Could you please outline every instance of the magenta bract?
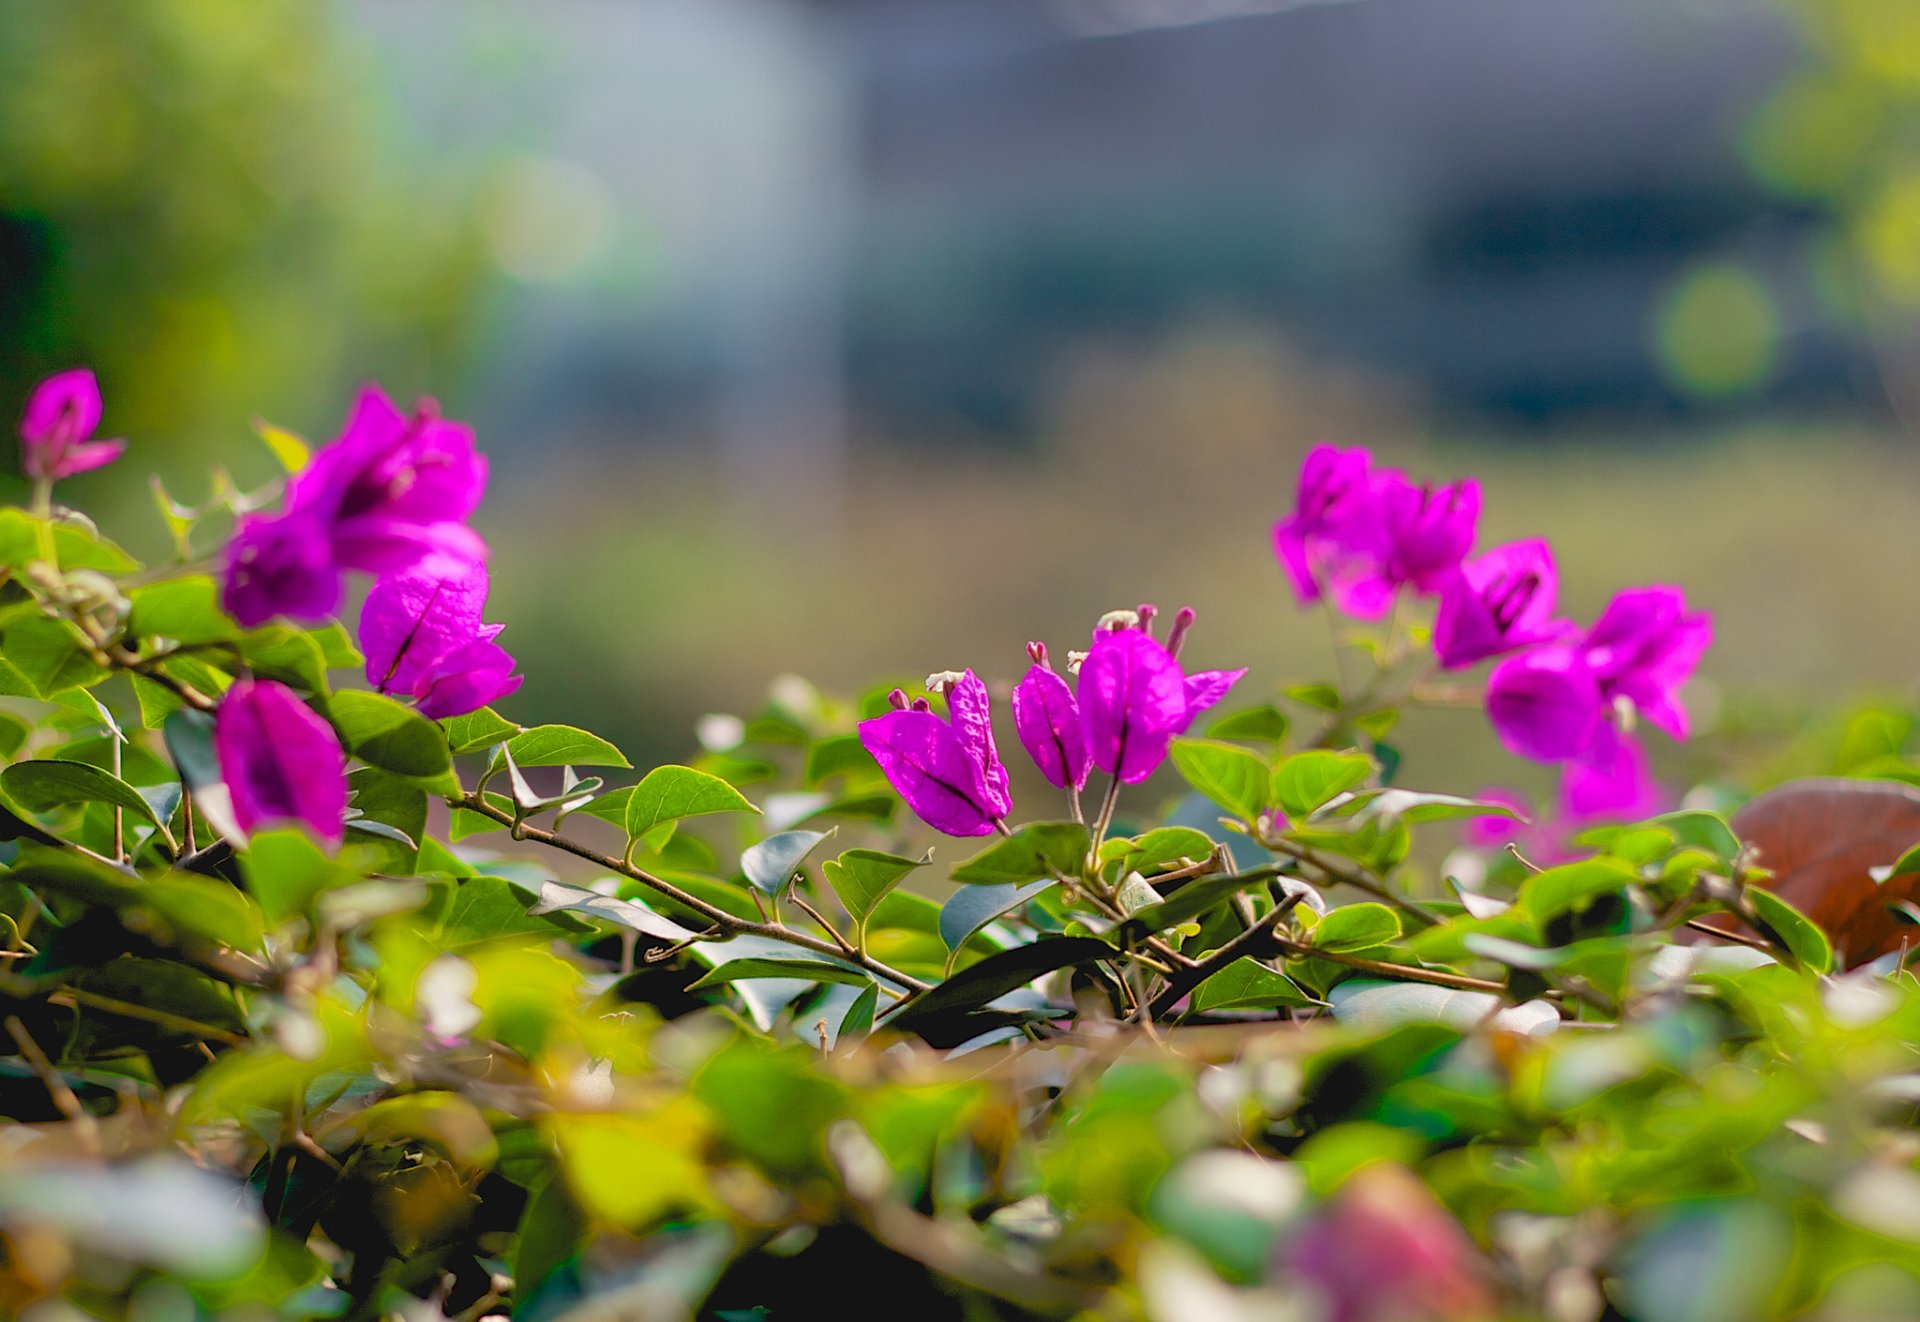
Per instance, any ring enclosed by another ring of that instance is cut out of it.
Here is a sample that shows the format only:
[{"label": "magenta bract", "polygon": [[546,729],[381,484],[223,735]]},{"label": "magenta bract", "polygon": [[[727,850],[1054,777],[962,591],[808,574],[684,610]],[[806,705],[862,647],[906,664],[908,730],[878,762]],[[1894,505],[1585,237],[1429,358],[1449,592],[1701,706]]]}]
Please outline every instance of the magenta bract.
[{"label": "magenta bract", "polygon": [[1678,740],[1687,737],[1691,722],[1677,695],[1713,640],[1711,617],[1705,612],[1687,612],[1683,591],[1671,586],[1653,586],[1617,593],[1580,644],[1604,698],[1626,697],[1649,723]]},{"label": "magenta bract", "polygon": [[1443,669],[1461,669],[1520,648],[1562,637],[1573,630],[1571,622],[1554,618],[1557,589],[1557,571],[1550,547],[1544,540],[1532,539],[1499,546],[1458,567],[1443,589],[1433,631],[1434,646]]},{"label": "magenta bract", "polygon": [[324,618],[339,606],[343,569],[386,574],[415,570],[440,577],[456,576],[485,561],[486,545],[465,523],[484,494],[488,467],[466,427],[440,419],[431,401],[424,401],[409,419],[374,386],[361,391],[341,437],[315,453],[309,465],[290,480],[282,513],[243,517],[228,548],[224,604],[239,622],[253,627],[279,614],[310,622]]},{"label": "magenta bract", "polygon": [[1008,773],[998,754],[993,734],[990,697],[984,683],[968,668],[946,692],[950,724],[972,761],[980,767],[989,811],[996,819],[1005,817],[1012,808]]},{"label": "magenta bract", "polygon": [[1580,652],[1569,646],[1549,644],[1499,662],[1489,676],[1486,697],[1486,713],[1502,743],[1514,754],[1540,761],[1557,762],[1576,756],[1591,745],[1604,718],[1604,707],[1597,681]]},{"label": "magenta bract", "polygon": [[303,823],[317,835],[336,844],[343,840],[348,795],[342,747],[332,727],[285,686],[268,680],[239,680],[226,692],[216,714],[214,745],[237,823],[248,833],[274,820]]},{"label": "magenta bract", "polygon": [[437,719],[464,714],[513,693],[521,684],[512,656],[493,640],[502,626],[481,623],[490,581],[485,567],[477,565],[445,577],[417,570],[380,578],[368,595],[360,620],[360,645],[365,656],[367,681],[380,691],[416,697],[421,713]]},{"label": "magenta bract", "polygon": [[1318,444],[1305,457],[1298,482],[1295,511],[1273,527],[1273,545],[1300,602],[1314,603],[1327,591],[1342,609],[1364,614],[1375,609],[1372,567],[1378,562],[1379,526],[1374,516],[1370,452],[1360,448],[1345,450]]},{"label": "magenta bract", "polygon": [[1381,530],[1380,543],[1383,555],[1379,571],[1389,588],[1407,584],[1424,593],[1438,592],[1473,547],[1481,505],[1480,484],[1470,479],[1435,487],[1416,485],[1399,472],[1389,471],[1376,477],[1373,497]]},{"label": "magenta bract", "polygon": [[921,819],[939,831],[956,836],[977,836],[993,833],[995,824],[1009,810],[988,787],[986,771],[953,726],[927,710],[895,710],[859,724],[859,738],[898,793]]},{"label": "magenta bract", "polygon": [[1066,680],[1043,664],[1034,664],[1010,695],[1013,717],[1020,742],[1048,782],[1059,788],[1083,789],[1091,765],[1078,703]]},{"label": "magenta bract", "polygon": [[57,374],[41,382],[30,398],[20,426],[23,448],[23,467],[30,478],[49,483],[104,466],[124,452],[128,443],[122,439],[90,440],[101,418],[102,404],[94,372],[82,368]]},{"label": "magenta bract", "polygon": [[1570,825],[1586,826],[1601,821],[1636,822],[1665,810],[1670,805],[1662,788],[1651,774],[1645,753],[1635,739],[1604,722],[1587,749],[1568,763],[1561,776],[1560,803],[1562,819]]}]

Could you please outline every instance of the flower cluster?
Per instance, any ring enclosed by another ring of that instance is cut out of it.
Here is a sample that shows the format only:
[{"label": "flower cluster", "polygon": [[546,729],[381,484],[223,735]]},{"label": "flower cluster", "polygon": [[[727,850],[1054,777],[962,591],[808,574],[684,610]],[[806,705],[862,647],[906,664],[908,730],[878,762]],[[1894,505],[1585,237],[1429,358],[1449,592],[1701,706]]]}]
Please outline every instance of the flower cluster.
[{"label": "flower cluster", "polygon": [[1509,543],[1472,556],[1482,495],[1472,480],[1434,487],[1417,485],[1397,470],[1378,468],[1366,450],[1322,446],[1310,451],[1302,465],[1294,512],[1274,526],[1274,549],[1302,602],[1325,600],[1358,619],[1380,619],[1403,590],[1439,600],[1431,629],[1436,666],[1455,671],[1502,657],[1489,675],[1485,705],[1495,732],[1509,750],[1534,760],[1569,764],[1567,795],[1599,808],[1646,801],[1645,761],[1628,737],[1636,716],[1678,740],[1689,734],[1688,716],[1678,694],[1713,638],[1710,616],[1689,610],[1678,587],[1652,586],[1620,592],[1588,630],[1556,615],[1557,571],[1550,547],[1539,538]]},{"label": "flower cluster", "polygon": [[488,468],[467,427],[440,419],[433,401],[422,401],[411,416],[403,415],[377,387],[362,390],[339,439],[317,451],[303,470],[291,477],[280,513],[243,515],[227,548],[224,606],[240,624],[256,627],[279,615],[305,622],[322,621],[340,608],[347,569],[385,575],[414,571],[445,577],[462,574],[486,560],[486,544],[465,523],[484,495]]},{"label": "flower cluster", "polygon": [[[1153,636],[1154,607],[1144,606],[1103,618],[1078,666],[1078,690],[1052,668],[1045,644],[1030,643],[1031,668],[1011,692],[1016,735],[1045,780],[1077,797],[1093,768],[1109,773],[1117,784],[1145,781],[1165,760],[1172,739],[1188,730],[1197,716],[1223,697],[1246,671],[1185,673],[1177,657],[1194,617],[1190,609],[1179,610],[1165,644]],[[994,745],[990,697],[984,683],[971,670],[930,675],[927,688],[946,697],[948,720],[935,715],[926,699],[909,700],[900,689],[892,694],[893,710],[860,724],[859,738],[911,809],[935,829],[955,836],[980,836],[1001,828],[1012,807],[1008,776]]]}]

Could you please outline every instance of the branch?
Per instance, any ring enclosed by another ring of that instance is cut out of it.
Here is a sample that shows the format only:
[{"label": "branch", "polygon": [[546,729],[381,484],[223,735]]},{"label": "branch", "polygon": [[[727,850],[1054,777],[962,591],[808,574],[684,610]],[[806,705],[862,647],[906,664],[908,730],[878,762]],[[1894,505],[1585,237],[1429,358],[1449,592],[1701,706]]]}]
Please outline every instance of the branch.
[{"label": "branch", "polygon": [[694,911],[728,934],[760,936],[838,959],[850,959],[870,973],[916,992],[928,991],[932,985],[897,970],[863,952],[849,952],[837,944],[777,923],[749,921],[695,896],[637,866],[546,829],[516,822],[513,814],[505,812],[475,793],[445,797],[449,805],[471,811],[511,828],[515,838],[534,841],[591,862],[611,872],[635,880],[677,904]]},{"label": "branch", "polygon": [[1210,976],[1244,956],[1255,954],[1270,942],[1278,942],[1273,931],[1305,897],[1305,891],[1294,891],[1287,895],[1268,913],[1247,929],[1188,969],[1177,974],[1151,1004],[1150,1015],[1164,1015],[1186,994]]},{"label": "branch", "polygon": [[1262,832],[1259,843],[1269,850],[1311,865],[1334,881],[1351,886],[1390,904],[1427,926],[1441,926],[1443,919],[1417,901],[1392,891],[1379,877],[1346,860],[1272,832]]}]

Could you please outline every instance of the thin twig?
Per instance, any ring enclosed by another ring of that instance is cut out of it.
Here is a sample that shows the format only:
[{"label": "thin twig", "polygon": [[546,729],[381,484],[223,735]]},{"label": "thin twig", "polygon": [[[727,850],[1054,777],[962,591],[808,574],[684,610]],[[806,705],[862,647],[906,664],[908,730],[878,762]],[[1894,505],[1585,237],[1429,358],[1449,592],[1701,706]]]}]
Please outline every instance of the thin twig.
[{"label": "thin twig", "polygon": [[167,1028],[238,1047],[250,1045],[247,1038],[228,1030],[173,1014],[163,1010],[68,986],[48,997],[49,1003],[69,1007],[86,1006],[126,1017],[140,1019]]},{"label": "thin twig", "polygon": [[102,1150],[97,1119],[82,1104],[17,1016],[7,1016],[5,1026],[31,1068],[50,1094],[53,1103],[63,1116],[74,1125],[76,1134],[87,1149],[96,1154]]}]

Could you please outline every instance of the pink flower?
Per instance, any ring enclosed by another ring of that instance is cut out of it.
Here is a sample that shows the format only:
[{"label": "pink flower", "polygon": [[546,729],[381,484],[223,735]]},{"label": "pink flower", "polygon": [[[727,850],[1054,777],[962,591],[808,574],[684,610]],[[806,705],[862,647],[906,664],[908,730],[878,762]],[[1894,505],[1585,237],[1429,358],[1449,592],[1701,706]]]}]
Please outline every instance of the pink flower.
[{"label": "pink flower", "polygon": [[376,386],[362,390],[340,438],[316,452],[308,466],[292,478],[281,514],[242,516],[228,547],[224,605],[239,623],[253,627],[281,614],[298,620],[319,621],[337,610],[343,594],[343,570],[388,574],[414,570],[441,577],[457,575],[486,560],[486,545],[465,523],[484,495],[488,468],[467,427],[440,419],[433,401],[422,401],[411,418],[400,413]]},{"label": "pink flower", "polygon": [[32,394],[21,423],[24,471],[37,482],[50,483],[104,466],[124,452],[128,443],[122,439],[90,440],[101,419],[102,401],[93,371],[81,367],[45,379]]},{"label": "pink flower", "polygon": [[490,581],[484,566],[475,565],[460,573],[444,577],[418,570],[379,578],[363,606],[359,633],[368,682],[381,692],[413,696],[422,714],[437,719],[466,714],[512,693],[520,687],[523,677],[513,674],[515,659],[494,640],[503,627],[481,623]]},{"label": "pink flower", "polygon": [[1012,692],[1011,703],[1018,738],[1044,777],[1057,788],[1083,789],[1091,766],[1079,705],[1069,684],[1050,667],[1044,643],[1028,644],[1034,663]]},{"label": "pink flower", "polygon": [[1582,641],[1581,647],[1606,699],[1627,698],[1648,722],[1678,740],[1688,737],[1690,722],[1677,693],[1692,674],[1713,639],[1711,618],[1706,612],[1687,612],[1682,589],[1668,586],[1653,586],[1617,593]]},{"label": "pink flower", "polygon": [[1463,669],[1495,656],[1564,636],[1575,629],[1571,622],[1553,617],[1557,590],[1557,573],[1551,550],[1544,540],[1535,539],[1499,546],[1464,564],[1448,576],[1434,626],[1434,646],[1443,669]]},{"label": "pink flower", "polygon": [[859,724],[859,737],[890,783],[919,817],[937,830],[960,837],[987,835],[1012,811],[1007,772],[996,751],[991,728],[990,700],[984,685],[970,669],[955,679],[946,693],[951,720],[941,720],[922,699],[910,705],[900,690],[893,692],[894,710]]},{"label": "pink flower", "polygon": [[1482,500],[1479,484],[1471,479],[1439,486],[1417,486],[1401,474],[1391,470],[1379,476],[1375,497],[1382,530],[1382,575],[1389,586],[1409,585],[1424,593],[1437,593],[1449,580],[1473,547]]},{"label": "pink flower", "polygon": [[1359,1169],[1283,1250],[1282,1263],[1318,1297],[1308,1315],[1330,1322],[1463,1322],[1495,1316],[1485,1260],[1454,1218],[1413,1174],[1399,1166],[1379,1162]]},{"label": "pink flower", "polygon": [[1078,692],[1081,719],[1093,765],[1131,784],[1147,779],[1165,758],[1172,739],[1188,730],[1195,718],[1223,697],[1246,671],[1184,673],[1174,654],[1139,627],[1097,631],[1079,675]]},{"label": "pink flower", "polygon": [[337,844],[343,839],[348,796],[344,754],[333,728],[281,683],[265,680],[239,680],[226,692],[215,716],[214,746],[239,826],[250,833],[263,824],[284,820],[301,822],[322,838]]},{"label": "pink flower", "polygon": [[1590,746],[1603,722],[1603,706],[1599,686],[1579,649],[1569,646],[1542,646],[1500,662],[1490,674],[1486,694],[1486,712],[1500,741],[1513,753],[1536,761],[1555,762],[1572,758]]}]

